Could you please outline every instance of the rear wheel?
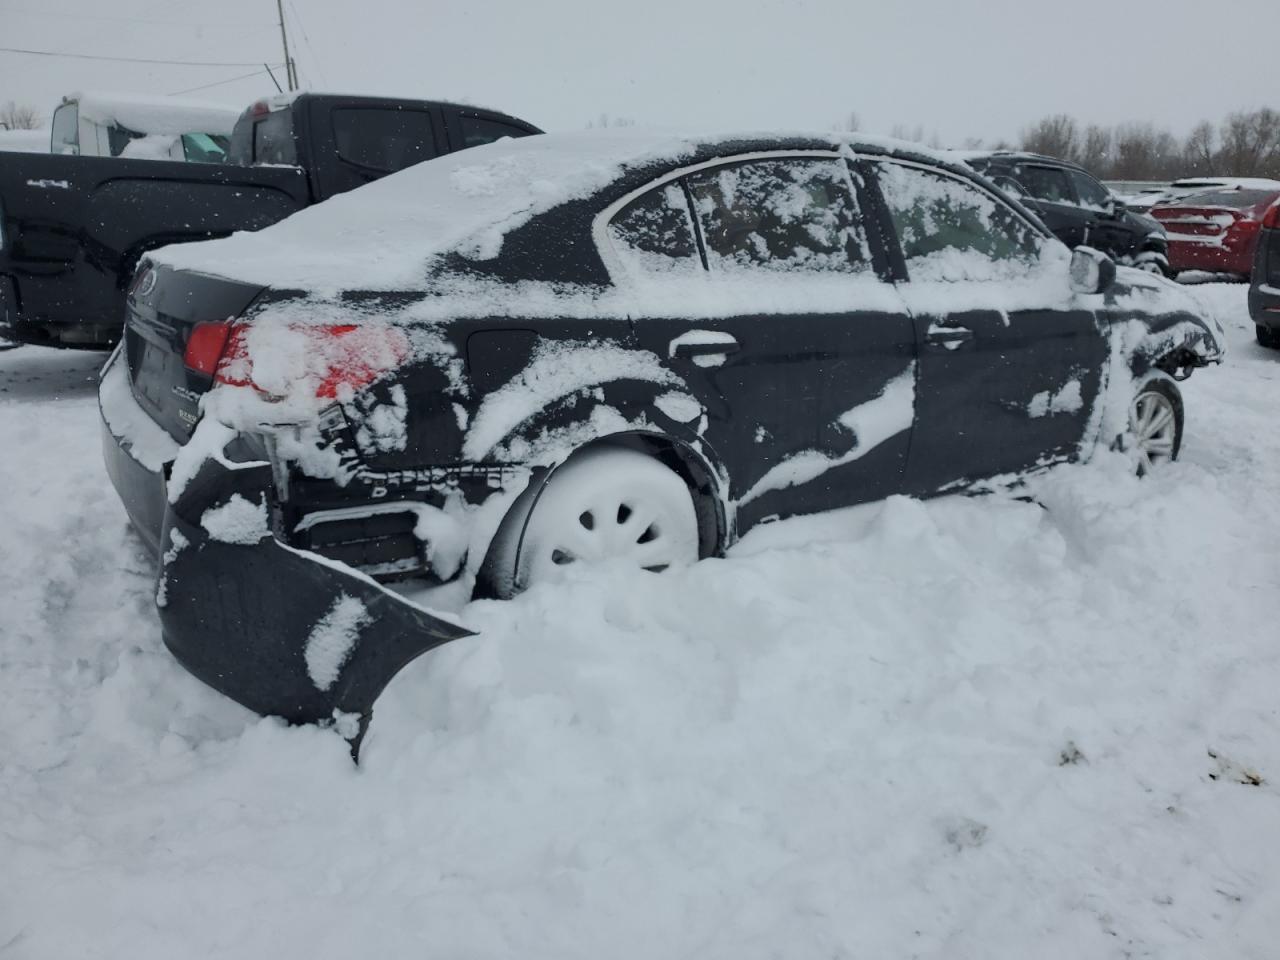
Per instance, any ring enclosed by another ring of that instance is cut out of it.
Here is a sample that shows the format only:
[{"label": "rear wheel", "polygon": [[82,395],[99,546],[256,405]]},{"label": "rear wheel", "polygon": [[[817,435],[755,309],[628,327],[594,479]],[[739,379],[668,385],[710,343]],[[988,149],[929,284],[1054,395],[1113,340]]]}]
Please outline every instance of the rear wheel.
[{"label": "rear wheel", "polygon": [[604,446],[581,451],[553,472],[541,494],[524,507],[525,517],[510,518],[523,525],[523,534],[508,538],[495,562],[510,595],[540,583],[558,580],[569,570],[611,561],[622,561],[639,569],[655,571],[692,564],[699,558],[699,525],[691,494],[682,477],[652,457],[627,448]]},{"label": "rear wheel", "polygon": [[1182,398],[1175,385],[1167,379],[1160,378],[1146,381],[1133,401],[1130,412],[1130,437],[1140,476],[1146,475],[1163,463],[1176,459],[1180,449],[1184,419]]},{"label": "rear wheel", "polygon": [[1175,272],[1170,267],[1166,256],[1160,252],[1147,250],[1140,253],[1135,257],[1133,264],[1137,269],[1156,275],[1170,278],[1174,278]]},{"label": "rear wheel", "polygon": [[1259,324],[1255,326],[1257,342],[1262,346],[1273,349],[1280,349],[1280,330],[1275,330]]}]

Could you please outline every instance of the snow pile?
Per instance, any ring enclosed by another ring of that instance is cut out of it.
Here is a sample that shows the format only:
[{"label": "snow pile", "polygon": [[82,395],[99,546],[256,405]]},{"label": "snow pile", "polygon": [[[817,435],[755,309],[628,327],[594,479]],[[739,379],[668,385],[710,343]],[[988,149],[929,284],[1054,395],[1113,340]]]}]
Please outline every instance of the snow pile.
[{"label": "snow pile", "polygon": [[[130,141],[119,154],[122,158],[165,160],[175,159],[174,150],[178,138],[172,135],[156,134],[149,134]],[[178,158],[182,157],[179,152]]]},{"label": "snow pile", "polygon": [[212,539],[227,543],[249,545],[255,544],[270,535],[267,507],[265,501],[251,502],[239,494],[233,494],[227,502],[217,507],[206,510],[201,517],[201,525]]},{"label": "snow pile", "polygon": [[0,152],[11,152],[49,153],[51,149],[51,133],[48,128],[32,130],[0,130]]},{"label": "snow pile", "polygon": [[342,668],[359,640],[361,630],[373,622],[364,604],[356,598],[343,594],[337,598],[329,611],[316,625],[309,636],[305,649],[305,657],[309,676],[319,689],[328,691],[336,681]]},{"label": "snow pile", "polygon": [[189,133],[203,133],[215,135],[230,135],[241,110],[209,101],[117,93],[72,94],[68,99],[78,101],[80,117],[105,126],[118,126],[141,134],[178,135]]},{"label": "snow pile", "polygon": [[402,672],[377,707],[360,769],[337,733],[256,718],[192,679],[163,647],[152,603],[154,576],[97,461],[94,397],[75,386],[99,359],[21,348],[0,356],[0,445],[21,455],[0,458],[0,721],[9,733],[0,770],[0,945],[16,957],[347,957],[356,955],[556,958],[902,956],[961,958],[1270,958],[1274,953],[1280,870],[1271,839],[1280,834],[1280,652],[1274,640],[1280,616],[1280,438],[1274,428],[1277,355],[1252,345],[1242,285],[1197,290],[1227,322],[1235,347],[1224,366],[1183,383],[1189,417],[1182,462],[1139,482],[1119,456],[1050,473],[1027,503],[996,497],[891,501],[758,528],[730,556],[666,576],[603,568],[503,603],[473,602],[460,612],[482,635],[442,647]]}]

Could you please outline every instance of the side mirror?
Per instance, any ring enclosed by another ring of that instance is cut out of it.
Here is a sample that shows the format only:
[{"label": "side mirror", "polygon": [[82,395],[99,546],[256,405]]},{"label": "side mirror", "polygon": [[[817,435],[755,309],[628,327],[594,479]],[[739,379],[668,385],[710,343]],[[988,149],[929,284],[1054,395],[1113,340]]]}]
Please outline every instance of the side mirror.
[{"label": "side mirror", "polygon": [[1123,201],[1113,196],[1108,199],[1104,208],[1106,217],[1115,219],[1122,217],[1127,209]]},{"label": "side mirror", "polygon": [[1071,290],[1076,293],[1087,294],[1096,294],[1105,292],[1112,284],[1116,277],[1116,267],[1114,262],[1105,254],[1091,247],[1081,246],[1075,248],[1072,254],[1069,271]]}]

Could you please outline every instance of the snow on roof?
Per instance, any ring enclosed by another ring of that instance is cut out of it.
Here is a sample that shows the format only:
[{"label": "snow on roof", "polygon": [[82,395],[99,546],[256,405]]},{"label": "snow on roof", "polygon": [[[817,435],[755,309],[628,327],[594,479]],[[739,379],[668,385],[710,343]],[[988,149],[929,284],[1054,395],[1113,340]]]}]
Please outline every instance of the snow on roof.
[{"label": "snow on roof", "polygon": [[1280,180],[1265,178],[1233,177],[1197,177],[1176,180],[1172,182],[1171,187],[1180,189],[1193,188],[1213,188],[1218,187],[1265,190],[1280,190]]},{"label": "snow on roof", "polygon": [[67,97],[67,101],[78,101],[80,117],[107,126],[119,126],[138,133],[178,135],[188,133],[203,133],[229,136],[242,110],[217,103],[169,97],[106,93],[77,93]]},{"label": "snow on roof", "polygon": [[161,264],[282,288],[300,288],[327,295],[350,289],[416,290],[425,288],[427,263],[435,256],[456,250],[482,260],[498,255],[504,234],[554,207],[601,190],[629,168],[691,156],[700,146],[724,141],[799,140],[868,145],[930,153],[902,142],[828,133],[804,134],[753,133],[711,137],[638,130],[631,128],[510,138],[433,159],[309,207],[268,228],[225,238],[165,247],[150,256]]},{"label": "snow on roof", "polygon": [[6,130],[0,129],[0,152],[8,151],[19,152],[46,153],[50,152],[50,130],[46,128],[31,130]]}]

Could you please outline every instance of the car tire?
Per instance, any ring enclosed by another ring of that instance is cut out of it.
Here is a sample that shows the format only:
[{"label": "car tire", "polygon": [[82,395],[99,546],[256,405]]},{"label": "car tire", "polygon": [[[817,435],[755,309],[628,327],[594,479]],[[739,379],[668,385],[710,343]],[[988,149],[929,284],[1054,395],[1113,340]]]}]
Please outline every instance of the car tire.
[{"label": "car tire", "polygon": [[1172,279],[1176,274],[1169,265],[1167,257],[1158,251],[1147,250],[1139,253],[1134,259],[1133,266],[1141,271]]},{"label": "car tire", "polygon": [[1276,330],[1257,324],[1255,328],[1256,337],[1257,341],[1261,346],[1272,349],[1280,349],[1280,331]]},{"label": "car tire", "polygon": [[604,445],[582,450],[553,471],[537,495],[519,500],[503,525],[509,533],[496,544],[490,573],[497,595],[508,597],[541,583],[558,581],[569,569],[609,561],[629,561],[638,569],[656,571],[693,564],[699,557],[699,524],[690,489],[679,475],[653,457],[633,449]]},{"label": "car tire", "polygon": [[1176,460],[1180,451],[1184,425],[1184,408],[1180,392],[1170,377],[1153,377],[1144,383],[1137,393],[1130,407],[1129,430],[1125,438],[1124,448],[1132,451],[1137,462],[1137,474],[1143,477],[1159,467],[1162,463]]}]

